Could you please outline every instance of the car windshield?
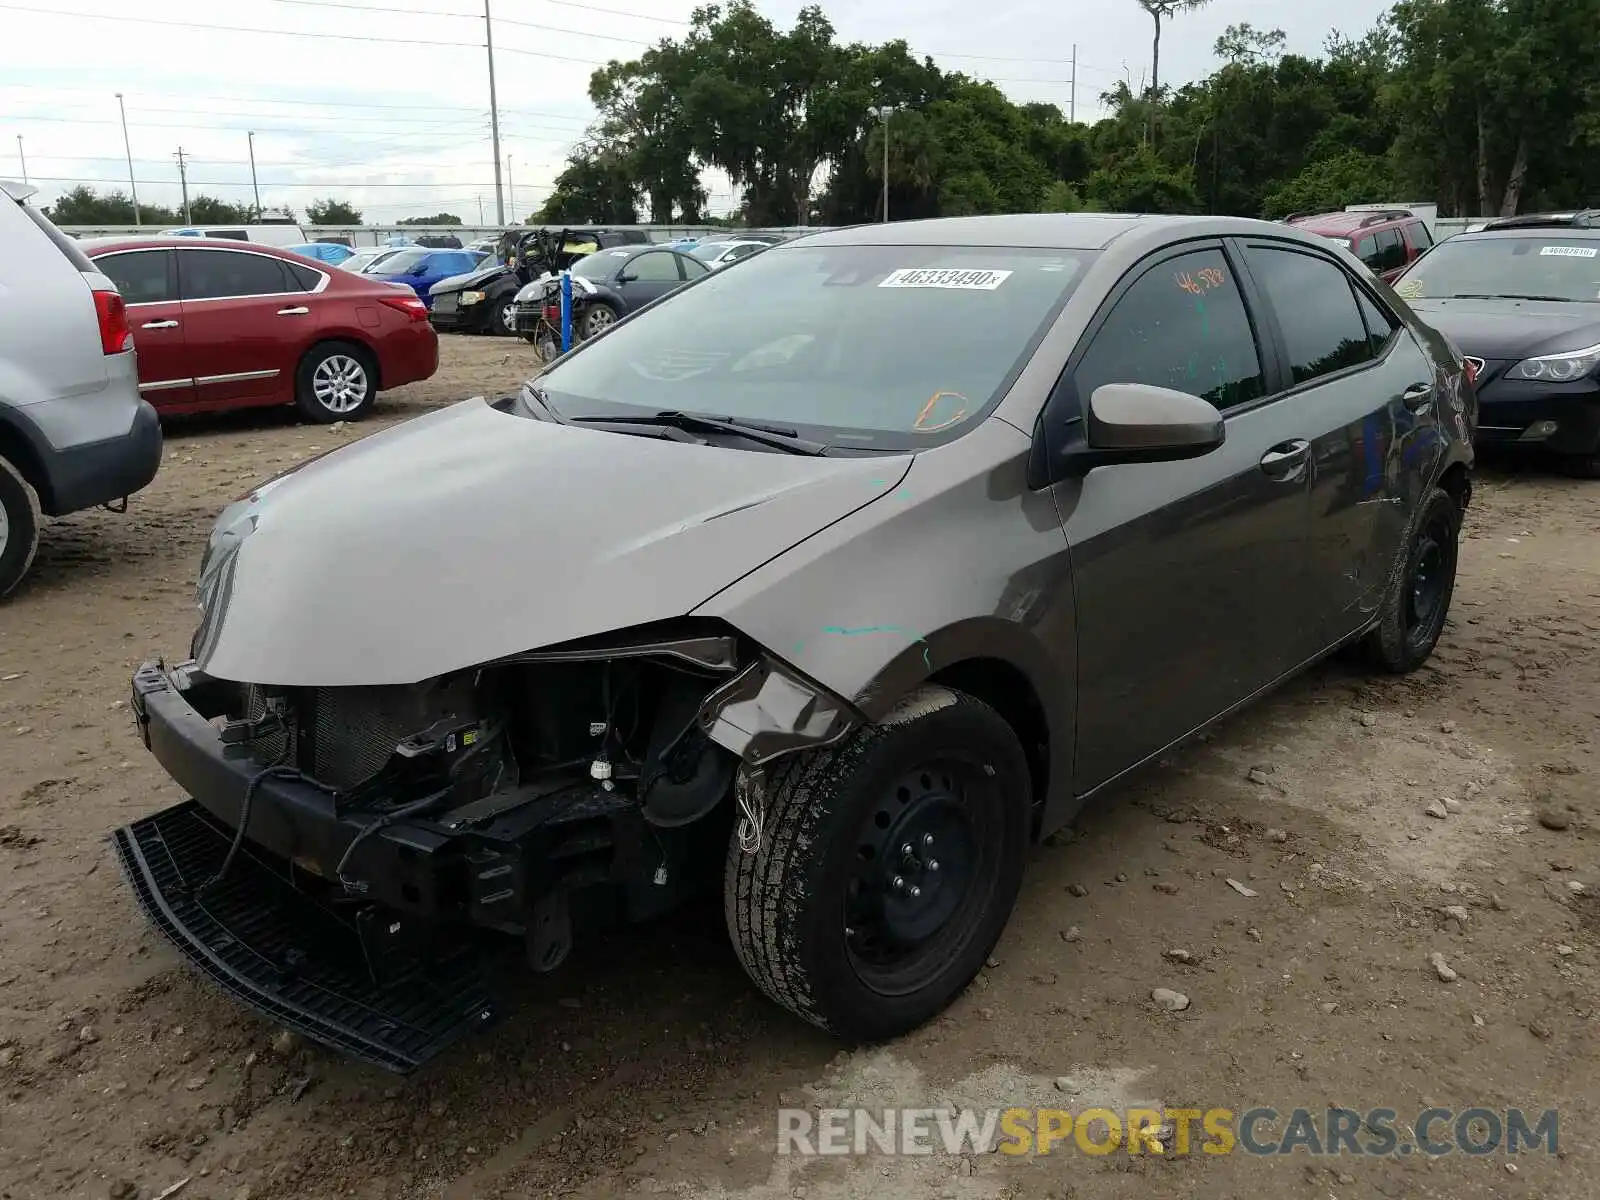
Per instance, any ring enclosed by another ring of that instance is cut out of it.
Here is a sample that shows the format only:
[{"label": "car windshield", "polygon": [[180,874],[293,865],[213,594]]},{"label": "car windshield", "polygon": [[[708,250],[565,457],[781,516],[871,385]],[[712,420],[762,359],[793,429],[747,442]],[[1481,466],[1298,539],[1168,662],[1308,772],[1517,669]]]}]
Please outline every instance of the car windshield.
[{"label": "car windshield", "polygon": [[1600,238],[1565,235],[1559,230],[1541,230],[1535,235],[1460,235],[1438,244],[1393,285],[1398,293],[1407,299],[1444,298],[1463,296],[1547,297],[1560,300],[1600,302]]},{"label": "car windshield", "polygon": [[[739,271],[709,275],[573,353],[539,377],[545,395],[561,417],[627,415],[678,410],[798,427],[813,439],[865,449],[909,450],[976,423],[1019,371],[1095,254],[1087,251],[1005,248],[847,245],[794,247],[750,257]],[[716,329],[716,348],[703,349],[706,329]]]},{"label": "car windshield", "polygon": [[400,251],[381,261],[377,266],[377,273],[390,274],[401,274],[413,271],[428,257],[430,252],[426,248]]},{"label": "car windshield", "polygon": [[633,249],[617,249],[613,250],[601,250],[587,255],[572,265],[571,273],[592,281],[599,281],[607,278],[615,272],[622,262],[635,254]]}]

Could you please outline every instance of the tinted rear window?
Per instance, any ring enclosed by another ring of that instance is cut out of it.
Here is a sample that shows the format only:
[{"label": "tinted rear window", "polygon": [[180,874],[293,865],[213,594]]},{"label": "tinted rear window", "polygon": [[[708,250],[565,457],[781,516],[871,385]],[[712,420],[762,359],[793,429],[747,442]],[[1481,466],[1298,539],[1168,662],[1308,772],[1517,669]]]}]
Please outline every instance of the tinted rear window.
[{"label": "tinted rear window", "polygon": [[94,273],[98,270],[73,239],[64,234],[40,212],[24,201],[19,206],[32,222],[39,228],[78,271]]}]

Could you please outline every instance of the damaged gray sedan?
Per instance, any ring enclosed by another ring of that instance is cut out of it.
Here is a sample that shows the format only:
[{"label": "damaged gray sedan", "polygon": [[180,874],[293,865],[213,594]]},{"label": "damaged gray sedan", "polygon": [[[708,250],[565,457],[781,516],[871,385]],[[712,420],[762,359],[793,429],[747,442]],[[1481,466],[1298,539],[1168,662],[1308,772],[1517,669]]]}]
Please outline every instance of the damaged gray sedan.
[{"label": "damaged gray sedan", "polygon": [[735,951],[760,989],[799,1016],[852,1041],[898,1035],[939,1013],[971,981],[1007,924],[1031,843],[1067,823],[1088,796],[1332,651],[1361,643],[1382,669],[1414,670],[1439,639],[1451,599],[1476,414],[1472,375],[1458,354],[1344,251],[1285,226],[1231,219],[1045,215],[911,222],[813,234],[693,283],[563,356],[511,398],[467,401],[362,439],[259,486],[221,514],[200,569],[201,619],[185,662],[144,664],[132,683],[144,743],[192,799],[116,831],[116,848],[142,908],[196,966],[258,1010],[346,1053],[407,1071],[501,1012],[487,964],[509,946],[540,973],[558,968],[576,941],[720,888]]}]

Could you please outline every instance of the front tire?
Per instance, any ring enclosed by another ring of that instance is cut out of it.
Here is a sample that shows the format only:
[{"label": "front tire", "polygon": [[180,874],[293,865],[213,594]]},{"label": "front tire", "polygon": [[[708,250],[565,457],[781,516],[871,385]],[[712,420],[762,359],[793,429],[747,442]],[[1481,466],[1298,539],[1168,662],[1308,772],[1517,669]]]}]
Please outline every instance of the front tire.
[{"label": "front tire", "polygon": [[378,378],[376,365],[369,352],[362,347],[346,342],[329,342],[314,346],[302,360],[296,376],[296,405],[307,418],[318,423],[358,420],[369,411],[376,398]]},{"label": "front tire", "polygon": [[590,306],[583,319],[580,337],[584,340],[594,337],[616,323],[618,316],[617,311],[604,301],[597,301]]},{"label": "front tire", "polygon": [[26,574],[34,558],[39,542],[42,519],[37,494],[12,464],[0,457],[0,599],[9,594]]},{"label": "front tire", "polygon": [[515,303],[513,298],[494,302],[488,325],[488,332],[496,336],[517,336],[515,320]]},{"label": "front tire", "polygon": [[940,1013],[973,979],[1002,933],[1019,891],[1029,833],[1031,786],[1027,761],[1015,732],[993,709],[965,693],[930,685],[908,696],[880,724],[859,729],[836,747],[793,754],[773,768],[757,801],[764,814],[762,843],[752,853],[742,850],[737,829],[730,844],[725,875],[725,912],[734,947],[749,976],[767,996],[812,1024],[851,1041],[877,1041],[908,1032]]},{"label": "front tire", "polygon": [[1397,561],[1383,604],[1381,619],[1370,639],[1371,653],[1379,666],[1390,673],[1403,674],[1414,671],[1430,658],[1444,628],[1453,594],[1458,562],[1461,511],[1450,493],[1436,487],[1428,496],[1410,528],[1402,557]]}]

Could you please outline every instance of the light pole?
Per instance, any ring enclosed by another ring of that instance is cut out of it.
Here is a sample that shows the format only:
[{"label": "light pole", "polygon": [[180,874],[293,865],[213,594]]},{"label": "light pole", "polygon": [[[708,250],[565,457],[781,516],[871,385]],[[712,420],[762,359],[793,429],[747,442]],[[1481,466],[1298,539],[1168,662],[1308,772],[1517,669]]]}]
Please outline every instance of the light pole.
[{"label": "light pole", "polygon": [[484,11],[488,73],[491,125],[495,173],[497,220],[503,227],[506,214],[501,190],[500,167],[500,137],[495,77],[495,71],[490,0],[484,0]]},{"label": "light pole", "polygon": [[125,153],[129,170],[131,194],[136,226],[142,224],[141,216],[131,154],[131,146],[128,135],[123,94],[119,92],[115,94],[118,102],[125,147]]},{"label": "light pole", "polygon": [[516,223],[515,212],[514,187],[512,172],[512,155],[508,154],[506,158],[506,177],[508,200],[508,208],[511,225]]},{"label": "light pole", "polygon": [[882,121],[883,152],[882,211],[882,221],[886,223],[889,219],[889,127],[888,120],[891,114],[900,109],[901,105],[878,105],[869,110]]},{"label": "light pole", "polygon": [[262,215],[253,148],[253,131],[248,131],[247,136],[249,148],[249,155],[255,206],[255,219],[260,222]]},{"label": "light pole", "polygon": [[21,164],[23,179],[25,186],[28,182],[26,161],[23,146],[23,137],[19,134],[16,139],[17,140],[19,157]]}]

